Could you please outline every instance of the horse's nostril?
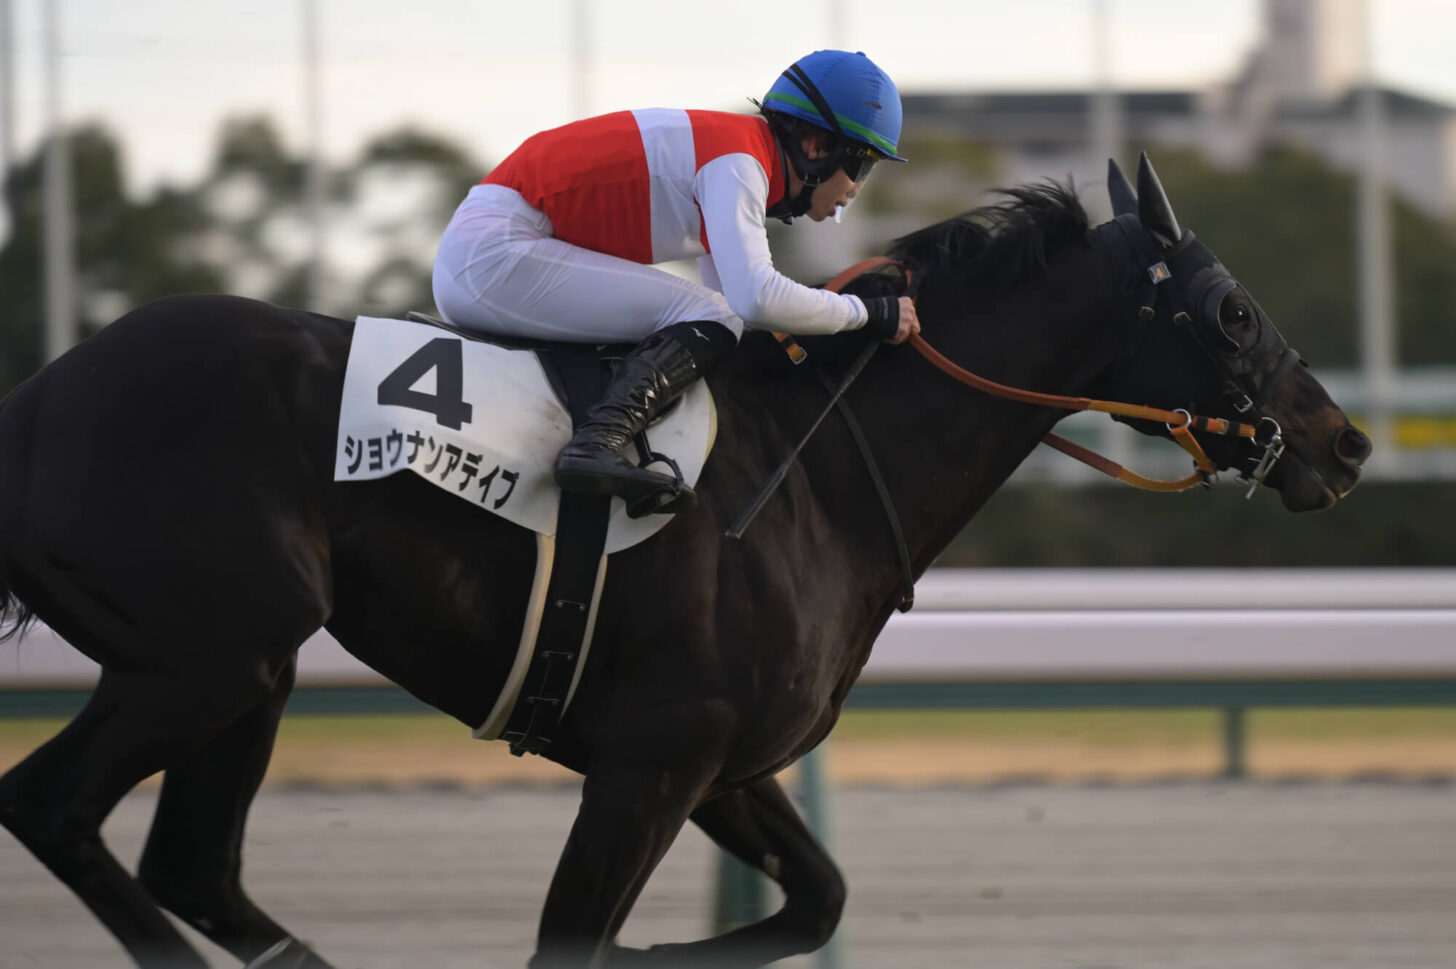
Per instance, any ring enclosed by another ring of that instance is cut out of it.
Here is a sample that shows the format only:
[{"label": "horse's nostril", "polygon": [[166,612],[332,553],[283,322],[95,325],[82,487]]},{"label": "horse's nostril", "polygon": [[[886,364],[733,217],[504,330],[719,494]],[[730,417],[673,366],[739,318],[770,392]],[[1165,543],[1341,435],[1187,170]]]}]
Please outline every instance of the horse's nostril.
[{"label": "horse's nostril", "polygon": [[1371,453],[1372,447],[1370,440],[1364,433],[1351,426],[1346,426],[1337,434],[1334,444],[1335,453],[1342,461],[1353,466],[1358,466],[1364,463]]}]

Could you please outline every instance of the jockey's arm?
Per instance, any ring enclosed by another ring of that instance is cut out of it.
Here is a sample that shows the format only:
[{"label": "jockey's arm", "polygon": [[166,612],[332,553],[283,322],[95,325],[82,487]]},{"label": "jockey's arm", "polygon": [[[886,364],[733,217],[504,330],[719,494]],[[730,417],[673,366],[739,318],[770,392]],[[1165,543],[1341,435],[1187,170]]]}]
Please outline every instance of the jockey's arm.
[{"label": "jockey's arm", "polygon": [[[721,290],[735,314],[757,328],[802,335],[827,334],[865,327],[872,315],[860,298],[804,286],[774,270],[766,233],[768,179],[760,164],[748,154],[727,154],[708,163],[697,173],[695,192],[702,215],[711,255],[700,259],[700,268],[711,259],[713,274],[702,273],[705,284]],[[872,328],[884,338],[895,336],[898,322],[896,308],[877,306]]]}]

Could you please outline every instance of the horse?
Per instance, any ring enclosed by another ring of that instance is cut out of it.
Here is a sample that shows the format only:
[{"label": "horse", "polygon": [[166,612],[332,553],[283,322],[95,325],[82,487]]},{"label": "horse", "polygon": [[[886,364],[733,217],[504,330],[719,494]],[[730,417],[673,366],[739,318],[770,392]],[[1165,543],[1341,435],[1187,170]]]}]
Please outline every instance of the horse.
[{"label": "horse", "polygon": [[[480,725],[512,662],[537,551],[530,531],[473,509],[410,473],[357,483],[334,481],[338,408],[353,323],[231,296],[168,297],[133,310],[21,384],[0,406],[0,604],[12,627],[38,617],[102,667],[94,694],[72,723],[0,779],[0,822],[79,897],[141,967],[206,965],[162,912],[169,912],[252,967],[329,965],[247,897],[240,876],[244,820],[266,768],[302,641],[322,625],[363,662],[466,726]],[[584,776],[580,806],[544,901],[532,966],[758,965],[819,948],[838,924],[847,887],[774,776],[825,739],[908,579],[922,572],[1067,411],[983,394],[946,377],[908,346],[883,346],[839,390],[858,427],[835,417],[802,441],[809,417],[826,407],[825,386],[804,373],[817,367],[837,378],[867,344],[852,334],[808,344],[810,366],[796,369],[769,334],[750,332],[711,380],[719,429],[692,508],[679,512],[655,538],[613,555],[602,592],[590,660],[546,757]],[[1250,470],[1294,512],[1328,507],[1354,487],[1371,447],[1206,246],[1182,228],[1145,157],[1135,190],[1114,166],[1110,187],[1118,215],[1093,227],[1071,187],[1050,183],[1010,190],[1005,200],[903,237],[889,251],[910,273],[926,344],[1003,385],[1127,401],[1201,416],[1199,440],[1217,468]],[[762,920],[710,939],[634,950],[614,941],[644,883],[687,821],[784,889],[783,907]],[[134,877],[107,851],[98,829],[123,794],[154,772],[165,772],[153,823]],[[741,538],[724,535],[781,460],[798,454]],[[1269,424],[1256,439],[1202,431],[1246,419]],[[904,287],[902,275],[867,275],[849,291]],[[1166,437],[1185,427],[1130,416],[1137,429]],[[880,472],[878,489],[854,441],[861,435]]]}]

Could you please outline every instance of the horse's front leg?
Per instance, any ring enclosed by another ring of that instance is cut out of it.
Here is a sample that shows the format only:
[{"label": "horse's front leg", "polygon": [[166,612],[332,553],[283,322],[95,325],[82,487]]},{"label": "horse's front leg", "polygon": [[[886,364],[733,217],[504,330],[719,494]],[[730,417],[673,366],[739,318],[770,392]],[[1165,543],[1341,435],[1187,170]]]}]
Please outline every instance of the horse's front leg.
[{"label": "horse's front leg", "polygon": [[580,808],[548,892],[531,969],[595,969],[605,964],[611,941],[615,938],[646,882],[701,799],[716,769],[701,765],[685,768],[635,764],[595,766],[586,776]]},{"label": "horse's front leg", "polygon": [[775,880],[785,892],[784,905],[770,917],[711,939],[691,943],[656,946],[644,952],[621,951],[611,966],[710,966],[720,969],[766,965],[781,959],[815,950],[826,944],[837,926],[845,900],[845,883],[836,865],[801,818],[776,778],[767,778],[704,803],[690,818],[723,849]]}]

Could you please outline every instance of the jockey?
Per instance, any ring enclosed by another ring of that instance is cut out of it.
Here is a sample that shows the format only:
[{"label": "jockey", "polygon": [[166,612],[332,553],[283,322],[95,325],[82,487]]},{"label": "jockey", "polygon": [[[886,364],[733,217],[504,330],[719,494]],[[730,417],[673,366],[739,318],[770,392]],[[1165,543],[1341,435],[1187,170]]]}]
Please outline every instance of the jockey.
[{"label": "jockey", "polygon": [[[855,197],[876,160],[894,160],[901,127],[901,101],[892,80],[862,53],[822,50],[800,59],[777,79],[758,106],[762,116],[664,109],[617,112],[544,131],[525,141],[468,194],[445,231],[433,267],[433,292],[438,310],[453,324],[494,334],[589,343],[636,342],[608,389],[558,458],[554,476],[563,491],[614,495],[660,507],[682,496],[673,477],[631,464],[621,452],[652,418],[725,355],[747,326],[798,334],[823,334],[859,329],[898,344],[920,328],[910,299],[881,297],[866,300],[802,286],[773,269],[765,228],[766,218],[824,220]],[[702,284],[653,268],[651,264],[696,255]]]}]

